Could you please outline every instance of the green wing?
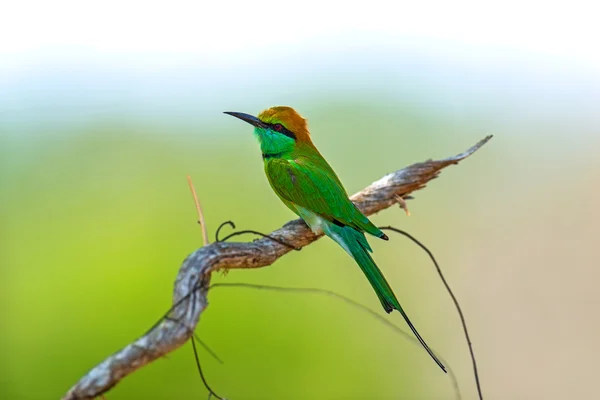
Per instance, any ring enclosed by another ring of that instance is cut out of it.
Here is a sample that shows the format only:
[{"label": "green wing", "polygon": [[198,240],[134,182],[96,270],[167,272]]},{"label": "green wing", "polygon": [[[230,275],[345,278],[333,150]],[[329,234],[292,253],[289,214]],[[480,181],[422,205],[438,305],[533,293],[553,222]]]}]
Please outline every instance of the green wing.
[{"label": "green wing", "polygon": [[380,237],[384,234],[365,217],[349,199],[346,191],[333,170],[321,156],[319,161],[312,158],[298,157],[292,160],[277,158],[270,159],[265,161],[265,172],[274,191],[284,200],[309,210],[323,218],[334,223],[352,227],[362,232],[366,232]]}]

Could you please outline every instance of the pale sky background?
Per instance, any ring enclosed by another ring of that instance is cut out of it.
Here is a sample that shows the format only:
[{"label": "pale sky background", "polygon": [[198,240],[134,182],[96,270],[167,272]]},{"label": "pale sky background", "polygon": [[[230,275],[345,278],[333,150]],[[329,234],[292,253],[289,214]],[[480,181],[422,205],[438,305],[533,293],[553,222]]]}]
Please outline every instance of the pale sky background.
[{"label": "pale sky background", "polygon": [[445,111],[456,110],[455,105],[490,114],[512,113],[529,117],[552,115],[558,110],[575,121],[592,120],[600,97],[600,67],[598,7],[594,2],[505,1],[499,2],[461,1],[446,2],[370,1],[351,8],[348,2],[322,1],[283,2],[279,1],[114,1],[89,2],[61,0],[5,2],[0,8],[0,112],[4,126],[0,130],[14,138],[37,134],[53,125],[85,122],[100,115],[130,115],[156,125],[210,120],[231,107],[256,112],[267,104],[285,103],[298,105],[324,94],[357,99],[375,93],[382,99],[387,95]]},{"label": "pale sky background", "polygon": [[[101,115],[139,119],[154,125],[192,124],[217,118],[223,110],[233,108],[256,112],[270,104],[303,105],[328,96],[369,101],[405,101],[442,112],[458,112],[457,106],[470,113],[527,118],[554,116],[558,112],[573,125],[580,122],[586,127],[600,125],[596,110],[600,100],[599,6],[595,2],[501,1],[368,1],[354,7],[342,1],[184,1],[152,2],[135,0],[90,2],[63,0],[35,1],[4,2],[0,10],[0,131],[14,139],[51,132],[50,127],[84,123]],[[588,135],[595,130],[574,128],[573,134]]]},{"label": "pale sky background", "polygon": [[70,57],[83,50],[103,56],[130,59],[142,57],[159,58],[165,64],[184,61],[189,57],[202,55],[215,64],[242,56],[259,57],[277,54],[294,46],[314,46],[333,41],[349,44],[372,35],[385,42],[411,39],[490,47],[544,56],[567,57],[575,64],[597,70],[600,66],[600,54],[597,50],[597,39],[600,35],[600,26],[597,22],[598,3],[589,1],[573,1],[565,2],[508,0],[492,2],[470,1],[377,1],[361,2],[359,7],[351,7],[347,1],[304,1],[300,2],[264,1],[179,1],[159,2],[114,0],[87,2],[73,0],[39,1],[5,2],[0,13],[0,55],[4,71],[35,63],[39,58]]}]

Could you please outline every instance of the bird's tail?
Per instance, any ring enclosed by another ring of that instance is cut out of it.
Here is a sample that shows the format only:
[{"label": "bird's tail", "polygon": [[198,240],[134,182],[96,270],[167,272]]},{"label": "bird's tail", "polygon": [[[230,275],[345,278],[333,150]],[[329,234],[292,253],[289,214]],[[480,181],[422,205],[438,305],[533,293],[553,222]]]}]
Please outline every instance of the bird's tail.
[{"label": "bird's tail", "polygon": [[332,238],[352,256],[360,267],[375,291],[384,309],[387,313],[391,313],[394,309],[398,310],[416,337],[429,354],[445,373],[446,371],[445,367],[428,346],[411,322],[409,318],[402,308],[393,291],[370,255],[371,249],[366,239],[364,234],[349,226],[342,226],[334,224],[329,224],[324,230],[326,234]]}]

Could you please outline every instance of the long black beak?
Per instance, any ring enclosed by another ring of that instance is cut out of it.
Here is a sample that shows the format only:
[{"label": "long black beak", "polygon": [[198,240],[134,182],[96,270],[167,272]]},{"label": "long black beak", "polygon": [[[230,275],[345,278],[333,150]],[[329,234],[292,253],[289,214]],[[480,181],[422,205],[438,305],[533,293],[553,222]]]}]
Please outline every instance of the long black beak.
[{"label": "long black beak", "polygon": [[226,114],[233,116],[242,120],[256,127],[265,128],[267,127],[267,125],[256,117],[248,114],[237,112],[223,112]]}]

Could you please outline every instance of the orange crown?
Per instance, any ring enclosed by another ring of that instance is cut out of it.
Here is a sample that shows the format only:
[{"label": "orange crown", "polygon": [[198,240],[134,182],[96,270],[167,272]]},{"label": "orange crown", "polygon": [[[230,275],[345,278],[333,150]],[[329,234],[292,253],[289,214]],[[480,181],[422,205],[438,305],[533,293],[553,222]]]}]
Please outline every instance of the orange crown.
[{"label": "orange crown", "polygon": [[311,143],[310,134],[307,125],[307,121],[292,108],[287,106],[275,106],[277,107],[272,107],[263,111],[258,115],[258,119],[266,123],[273,124],[279,123],[296,135],[297,140],[308,142]]}]

